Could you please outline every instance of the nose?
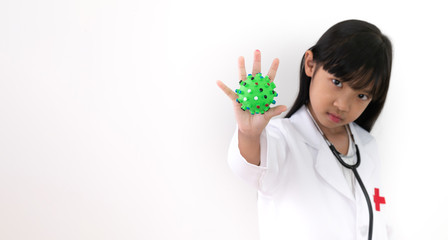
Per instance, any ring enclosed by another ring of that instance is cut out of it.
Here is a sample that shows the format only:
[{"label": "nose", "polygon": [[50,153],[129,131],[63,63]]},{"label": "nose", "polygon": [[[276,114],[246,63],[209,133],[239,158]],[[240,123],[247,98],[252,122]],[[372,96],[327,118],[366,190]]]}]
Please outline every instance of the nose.
[{"label": "nose", "polygon": [[344,112],[348,112],[350,110],[351,104],[351,100],[349,96],[344,95],[339,95],[335,100],[334,102],[334,106],[338,108],[339,111]]}]

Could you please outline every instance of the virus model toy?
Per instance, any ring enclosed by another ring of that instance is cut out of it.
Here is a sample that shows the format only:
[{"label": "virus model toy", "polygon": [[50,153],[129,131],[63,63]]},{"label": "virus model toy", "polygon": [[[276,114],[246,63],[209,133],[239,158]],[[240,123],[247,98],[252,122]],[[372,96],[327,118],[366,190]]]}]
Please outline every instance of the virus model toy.
[{"label": "virus model toy", "polygon": [[275,87],[276,87],[274,83],[270,81],[268,76],[263,77],[261,73],[257,73],[255,76],[249,75],[245,81],[241,80],[239,83],[241,88],[235,90],[238,96],[237,102],[242,104],[241,109],[245,111],[245,110],[249,110],[253,114],[263,114],[270,109],[270,103],[275,104],[276,102],[273,98],[278,96],[278,93],[274,91]]}]

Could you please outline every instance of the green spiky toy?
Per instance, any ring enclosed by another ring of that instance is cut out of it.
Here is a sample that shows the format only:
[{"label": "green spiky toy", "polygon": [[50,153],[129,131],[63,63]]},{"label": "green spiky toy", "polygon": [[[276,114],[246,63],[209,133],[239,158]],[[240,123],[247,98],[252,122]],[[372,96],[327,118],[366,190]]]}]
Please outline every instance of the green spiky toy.
[{"label": "green spiky toy", "polygon": [[274,90],[276,86],[273,82],[270,82],[269,76],[263,77],[261,73],[257,73],[254,78],[250,73],[245,81],[241,80],[239,83],[241,88],[234,91],[238,94],[237,102],[242,104],[241,109],[245,111],[245,110],[249,110],[253,114],[263,114],[270,109],[270,103],[275,104],[276,102],[273,98],[279,96]]}]

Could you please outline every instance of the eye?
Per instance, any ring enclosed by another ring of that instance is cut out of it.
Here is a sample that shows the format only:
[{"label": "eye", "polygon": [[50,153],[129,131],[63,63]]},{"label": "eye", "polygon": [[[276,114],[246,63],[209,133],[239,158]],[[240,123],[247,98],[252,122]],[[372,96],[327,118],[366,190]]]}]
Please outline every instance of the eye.
[{"label": "eye", "polygon": [[337,86],[338,87],[342,87],[342,82],[338,80],[334,79],[332,79],[333,84]]},{"label": "eye", "polygon": [[359,94],[358,97],[362,100],[366,101],[369,100],[369,96],[364,94]]}]

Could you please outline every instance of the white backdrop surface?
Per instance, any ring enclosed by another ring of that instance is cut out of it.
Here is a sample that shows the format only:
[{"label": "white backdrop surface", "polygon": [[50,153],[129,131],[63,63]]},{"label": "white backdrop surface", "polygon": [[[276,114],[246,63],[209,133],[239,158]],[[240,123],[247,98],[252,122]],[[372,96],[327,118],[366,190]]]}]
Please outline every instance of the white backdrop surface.
[{"label": "white backdrop surface", "polygon": [[448,239],[448,209],[446,137],[448,78],[446,72],[448,50],[447,17],[445,7],[435,1],[396,2],[390,1],[207,1],[203,0],[183,1],[96,0],[64,1],[1,0],[0,9],[0,239],[10,240],[46,239],[237,239],[254,240],[259,238],[257,221],[256,192],[233,175],[226,163],[227,148],[235,127],[231,103],[215,84],[218,78],[233,88],[238,84],[237,56],[245,56],[248,69],[252,67],[253,50],[260,49],[262,53],[262,69],[266,72],[275,56],[281,60],[276,80],[279,94],[278,103],[291,106],[298,91],[298,67],[303,53],[332,25],[345,19],[362,19],[377,25],[392,41],[394,48],[394,64],[388,100],[383,113],[372,132],[380,144],[387,202],[396,236],[400,239]]}]

